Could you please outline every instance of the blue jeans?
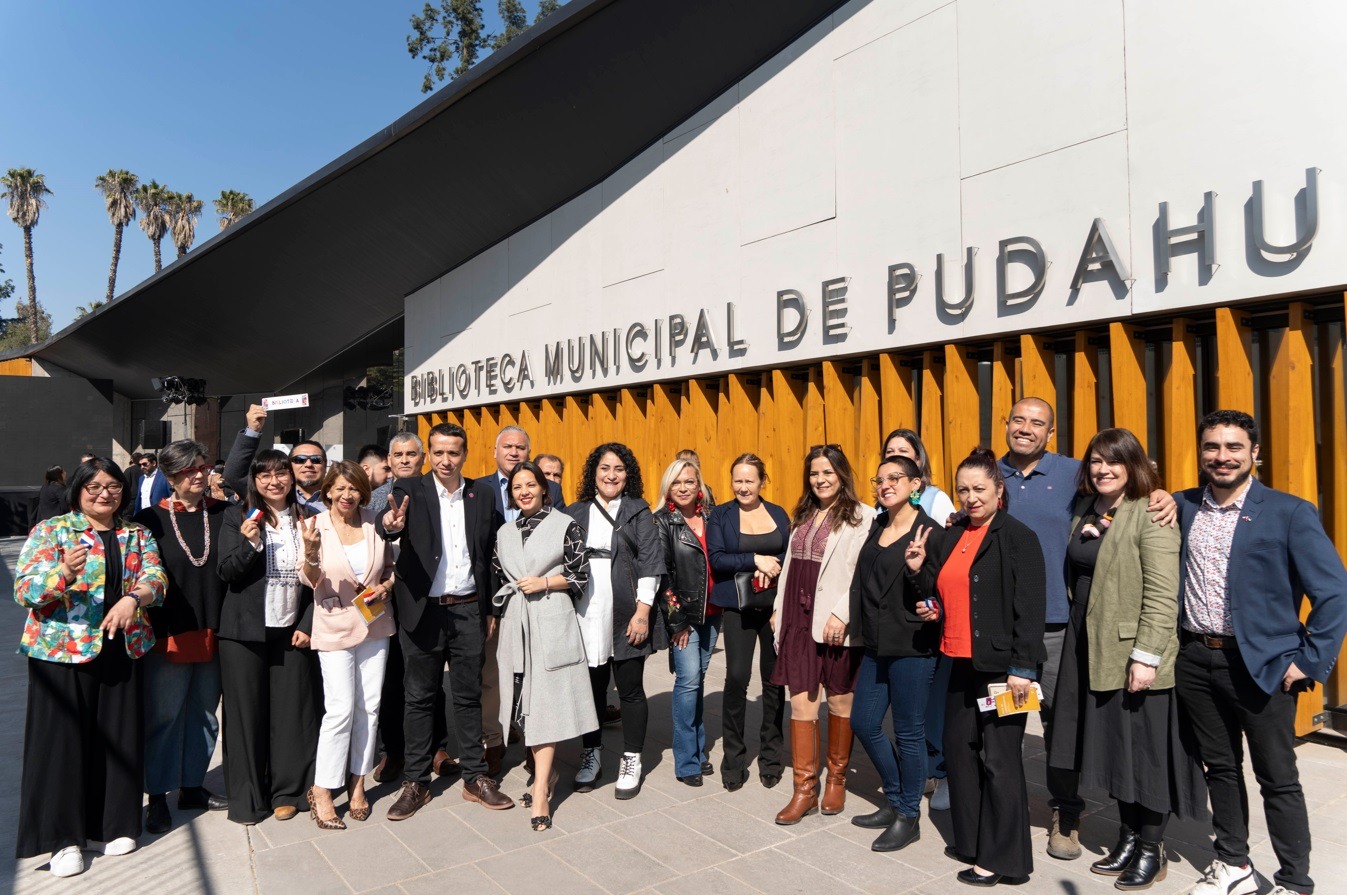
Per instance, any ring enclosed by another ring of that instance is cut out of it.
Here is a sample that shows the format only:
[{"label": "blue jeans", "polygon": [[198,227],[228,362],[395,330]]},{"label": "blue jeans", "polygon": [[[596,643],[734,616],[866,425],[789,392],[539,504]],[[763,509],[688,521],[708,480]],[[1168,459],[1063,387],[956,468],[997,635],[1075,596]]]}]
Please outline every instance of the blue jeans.
[{"label": "blue jeans", "polygon": [[219,658],[203,663],[172,663],[162,653],[150,652],[144,658],[145,710],[145,791],[156,795],[187,787],[201,786],[215,749],[219,731],[216,710],[222,697]]},{"label": "blue jeans", "polygon": [[942,655],[938,655],[929,691],[925,715],[927,760],[926,777],[944,779],[946,775],[943,747],[943,737],[946,697],[948,690],[952,660]]},{"label": "blue jeans", "polygon": [[702,773],[702,763],[706,756],[706,737],[703,719],[704,679],[720,630],[722,616],[717,614],[707,618],[703,624],[691,626],[687,645],[682,649],[671,646],[670,655],[675,675],[672,697],[673,747],[676,777],[686,777]]},{"label": "blue jeans", "polygon": [[[918,817],[926,775],[926,741],[925,716],[937,659],[932,657],[877,658],[868,652],[863,656],[853,700],[851,721],[853,730],[880,774],[883,790],[891,806],[907,818]],[[883,730],[884,716],[891,708],[896,745],[890,742]]]}]

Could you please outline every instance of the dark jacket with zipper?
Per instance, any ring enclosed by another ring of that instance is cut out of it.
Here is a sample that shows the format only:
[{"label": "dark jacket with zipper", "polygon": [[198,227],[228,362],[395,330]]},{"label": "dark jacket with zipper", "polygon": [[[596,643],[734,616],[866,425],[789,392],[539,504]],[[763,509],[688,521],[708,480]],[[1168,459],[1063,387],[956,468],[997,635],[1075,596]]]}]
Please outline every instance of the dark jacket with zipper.
[{"label": "dark jacket with zipper", "polygon": [[[858,559],[850,590],[850,618],[859,628],[865,650],[881,658],[926,657],[936,656],[940,643],[940,626],[938,622],[926,622],[915,613],[919,599],[917,581],[921,573],[912,573],[905,563],[905,551],[920,527],[930,528],[926,547],[929,556],[939,553],[948,533],[923,511],[919,510],[908,532],[892,544],[881,548],[878,541],[889,521],[886,510],[877,515]],[[895,552],[900,568],[881,571],[876,560],[880,550]],[[880,600],[877,613],[866,608],[865,601],[866,585],[878,589]]]},{"label": "dark jacket with zipper", "polygon": [[[979,671],[996,674],[1017,673],[1034,679],[1047,655],[1043,643],[1046,610],[1044,557],[1036,534],[1024,524],[1002,510],[995,515],[971,565],[969,585],[970,615],[973,666]],[[966,517],[950,526],[935,553],[928,544],[927,559],[920,573],[913,578],[921,600],[936,595],[938,573],[969,527]]]},{"label": "dark jacket with zipper", "polygon": [[[666,626],[671,638],[690,626],[704,624],[706,617],[709,572],[708,559],[698,538],[689,527],[681,512],[663,508],[654,514],[663,546],[665,571],[660,581],[657,599],[662,609]],[[703,516],[703,526],[708,523]]]}]

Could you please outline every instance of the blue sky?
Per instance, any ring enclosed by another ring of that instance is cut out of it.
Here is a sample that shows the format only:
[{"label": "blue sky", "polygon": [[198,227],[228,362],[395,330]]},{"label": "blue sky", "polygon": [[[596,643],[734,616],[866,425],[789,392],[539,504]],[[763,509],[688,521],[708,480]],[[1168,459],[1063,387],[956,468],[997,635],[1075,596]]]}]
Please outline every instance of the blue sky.
[{"label": "blue sky", "polygon": [[[113,234],[93,179],[110,168],[121,168],[205,200],[196,246],[219,230],[210,201],[226,188],[248,192],[259,206],[384,127],[425,98],[419,89],[425,66],[405,51],[409,17],[425,0],[233,0],[229,3],[83,0],[0,0],[0,32],[6,35],[0,59],[0,170],[28,166],[45,174],[52,195],[33,236],[38,297],[60,330],[74,319],[76,306],[104,298]],[[151,244],[134,221],[125,232],[116,288],[120,294],[153,272]],[[0,264],[17,286],[15,298],[26,297],[21,231],[6,217],[0,217]],[[495,0],[482,0],[489,31],[500,31]],[[163,245],[165,265],[177,254],[167,238]],[[0,316],[14,316],[13,301],[0,305]],[[524,0],[531,18],[538,0]]]}]

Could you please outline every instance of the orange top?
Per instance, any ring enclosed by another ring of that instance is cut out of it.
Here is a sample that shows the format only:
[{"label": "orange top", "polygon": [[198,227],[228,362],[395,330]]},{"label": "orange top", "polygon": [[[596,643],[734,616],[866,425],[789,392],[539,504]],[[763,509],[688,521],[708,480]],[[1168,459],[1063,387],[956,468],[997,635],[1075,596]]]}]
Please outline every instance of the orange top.
[{"label": "orange top", "polygon": [[987,525],[969,527],[962,535],[940,571],[937,580],[937,588],[944,617],[941,653],[954,658],[972,658],[972,630],[970,600],[970,577],[971,567],[986,533]]}]

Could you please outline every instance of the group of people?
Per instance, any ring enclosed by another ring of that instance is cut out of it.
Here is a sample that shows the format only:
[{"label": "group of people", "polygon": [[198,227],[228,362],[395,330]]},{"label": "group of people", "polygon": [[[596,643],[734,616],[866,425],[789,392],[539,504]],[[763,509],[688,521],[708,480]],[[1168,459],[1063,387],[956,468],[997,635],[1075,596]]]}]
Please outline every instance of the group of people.
[{"label": "group of people", "polygon": [[[305,808],[323,830],[370,817],[365,777],[400,784],[386,816],[404,821],[430,801],[432,774],[460,773],[463,799],[494,810],[515,805],[498,783],[507,742],[522,737],[531,781],[523,799],[534,831],[550,828],[558,743],[581,739],[575,792],[593,791],[604,777],[600,724],[618,714],[623,744],[613,791],[618,800],[639,796],[647,724],[646,658],[670,649],[674,777],[699,788],[713,772],[703,714],[706,674],[718,641],[725,647],[720,783],[733,792],[748,780],[747,693],[756,657],[762,693],[757,773],[765,788],[784,775],[787,696],[792,790],[775,822],[844,812],[853,739],[857,737],[882,779],[883,805],[851,822],[875,830],[874,851],[898,851],[920,838],[920,803],[950,812],[959,881],[982,887],[1024,880],[1034,869],[1022,748],[1028,711],[1042,710],[1053,813],[1047,853],[1063,861],[1080,857],[1081,788],[1105,789],[1118,805],[1118,840],[1091,868],[1125,890],[1148,888],[1167,873],[1163,837],[1168,817],[1208,817],[1214,825],[1216,857],[1192,891],[1201,895],[1251,895],[1258,883],[1249,861],[1242,737],[1246,739],[1267,812],[1279,892],[1311,893],[1308,822],[1294,755],[1295,694],[1327,677],[1347,631],[1347,574],[1312,505],[1254,479],[1259,437],[1252,417],[1220,410],[1198,423],[1202,487],[1169,495],[1135,434],[1120,428],[1097,432],[1080,461],[1048,451],[1055,420],[1048,402],[1026,397],[1011,410],[1002,457],[980,447],[959,463],[953,479],[958,506],[934,484],[923,441],[910,429],[890,433],[867,490],[838,445],[812,446],[802,462],[802,497],[790,511],[762,498],[769,470],[750,452],[730,464],[731,499],[716,506],[695,453],[683,451],[664,469],[652,509],[637,458],[621,443],[600,444],[586,457],[573,503],[561,497],[561,458],[532,454],[527,432],[506,426],[494,442],[495,474],[465,478],[468,433],[450,422],[431,427],[425,446],[410,432],[331,466],[319,443],[261,450],[264,409],[252,407],[222,471],[238,503],[211,499],[205,446],[175,441],[155,458],[169,493],[125,519],[126,477],[108,459],[88,459],[71,475],[64,512],[37,525],[20,556],[14,597],[31,611],[22,642],[30,672],[18,857],[50,853],[54,875],[80,873],[84,846],[126,854],[145,830],[170,829],[169,792],[180,809],[225,809],[239,823],[289,819]],[[204,789],[222,701],[225,793]]]}]

